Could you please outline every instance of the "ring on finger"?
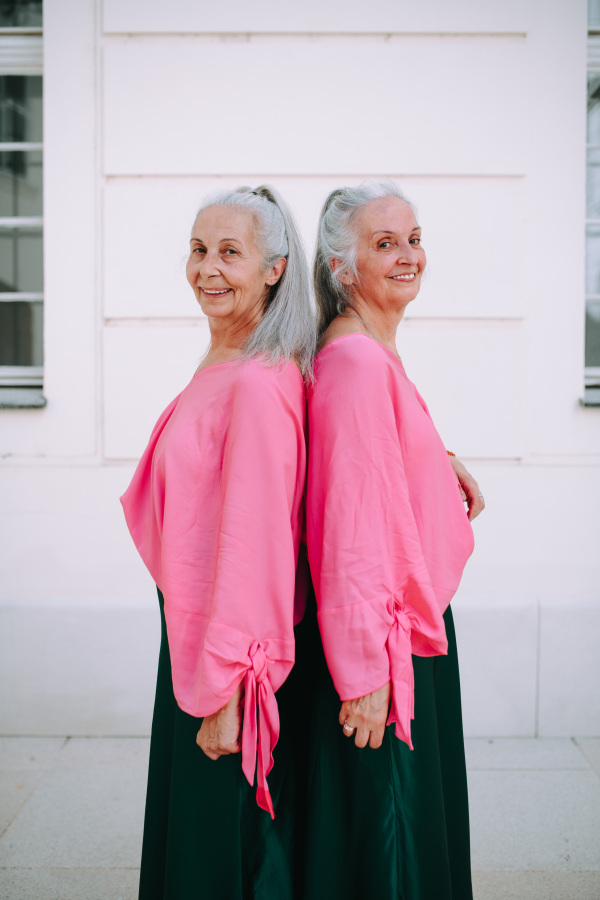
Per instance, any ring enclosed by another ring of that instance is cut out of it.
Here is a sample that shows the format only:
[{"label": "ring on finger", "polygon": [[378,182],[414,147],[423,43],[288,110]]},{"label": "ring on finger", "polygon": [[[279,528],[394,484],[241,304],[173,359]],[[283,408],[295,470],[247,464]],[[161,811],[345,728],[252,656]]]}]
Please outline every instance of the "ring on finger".
[{"label": "ring on finger", "polygon": [[350,726],[346,721],[343,726],[343,730],[350,732],[354,731],[354,727]]}]

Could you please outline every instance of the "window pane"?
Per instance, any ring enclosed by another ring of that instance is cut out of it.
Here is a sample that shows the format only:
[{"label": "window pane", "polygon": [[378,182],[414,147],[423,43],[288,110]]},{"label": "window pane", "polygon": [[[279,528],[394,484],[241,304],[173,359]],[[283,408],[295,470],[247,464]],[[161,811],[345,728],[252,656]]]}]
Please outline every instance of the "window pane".
[{"label": "window pane", "polygon": [[42,233],[39,228],[0,228],[0,292],[43,292],[43,250]]},{"label": "window pane", "polygon": [[0,302],[0,366],[41,366],[43,362],[42,345],[42,302]]},{"label": "window pane", "polygon": [[42,142],[42,76],[2,75],[0,79],[0,142]]},{"label": "window pane", "polygon": [[588,219],[600,219],[600,149],[594,148],[587,151],[587,168],[586,191],[587,198],[586,211],[586,215]]},{"label": "window pane", "polygon": [[0,217],[31,216],[41,216],[43,212],[43,190],[42,151],[15,152],[0,152]]},{"label": "window pane", "polygon": [[0,0],[0,27],[42,27],[42,0]]},{"label": "window pane", "polygon": [[586,231],[586,294],[600,294],[600,226],[596,225],[588,225]]},{"label": "window pane", "polygon": [[588,0],[588,24],[590,28],[600,28],[600,0]]},{"label": "window pane", "polygon": [[600,367],[600,300],[588,300],[586,304],[585,356],[585,365],[589,367]]},{"label": "window pane", "polygon": [[588,73],[588,94],[587,117],[587,140],[588,144],[600,144],[600,75],[596,73]]}]

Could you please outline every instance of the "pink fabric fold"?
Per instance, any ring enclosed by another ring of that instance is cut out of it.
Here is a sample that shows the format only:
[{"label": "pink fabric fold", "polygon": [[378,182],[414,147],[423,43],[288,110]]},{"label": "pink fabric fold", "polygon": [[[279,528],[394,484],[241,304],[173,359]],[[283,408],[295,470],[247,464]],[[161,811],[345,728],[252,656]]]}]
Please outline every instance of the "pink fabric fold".
[{"label": "pink fabric fold", "polygon": [[412,659],[412,646],[411,642],[412,624],[401,597],[393,594],[386,606],[392,621],[386,645],[390,663],[391,699],[390,710],[387,724],[396,723],[395,732],[396,736],[407,743],[411,750],[413,749],[411,737],[411,722],[414,717],[414,673]]},{"label": "pink fabric fold", "polygon": [[266,779],[272,765],[272,752],[279,735],[279,721],[275,693],[290,673],[294,660],[294,618],[304,601],[296,597],[296,567],[301,536],[306,457],[304,384],[298,369],[292,363],[270,367],[257,360],[219,364],[200,371],[161,415],[122,502],[129,529],[143,561],[163,593],[175,697],[181,709],[197,718],[213,714],[227,703],[243,680],[246,692],[242,745],[242,767],[251,784],[257,771],[258,803],[274,815]]},{"label": "pink fabric fold", "polygon": [[[251,663],[245,675],[245,694],[244,719],[242,743],[242,767],[248,781],[252,786],[256,770],[257,776],[257,804],[268,812],[274,820],[274,810],[266,779],[273,766],[273,751],[279,736],[279,719],[278,708],[274,692],[268,676],[268,664],[264,649],[259,642],[255,641],[250,648],[249,655]],[[258,728],[257,725],[257,706],[258,708]]]},{"label": "pink fabric fold", "polygon": [[448,456],[424,402],[406,375],[401,361],[385,347],[365,335],[346,335],[328,344],[315,359],[315,384],[308,390],[309,466],[307,489],[307,545],[317,600],[319,622],[328,666],[341,701],[364,696],[391,681],[392,689],[389,723],[395,722],[395,734],[412,747],[410,729],[414,711],[414,682],[412,655],[431,656],[448,652],[443,613],[457,588],[467,560],[473,549],[473,535]]}]

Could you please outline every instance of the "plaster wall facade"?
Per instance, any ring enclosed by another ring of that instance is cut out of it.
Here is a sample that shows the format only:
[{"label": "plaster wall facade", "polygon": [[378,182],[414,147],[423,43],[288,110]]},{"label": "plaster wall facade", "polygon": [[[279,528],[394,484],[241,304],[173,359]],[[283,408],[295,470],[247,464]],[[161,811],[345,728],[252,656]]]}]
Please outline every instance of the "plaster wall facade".
[{"label": "plaster wall facade", "polygon": [[188,232],[202,195],[222,187],[271,182],[295,209],[308,249],[313,248],[319,207],[330,188],[369,177],[393,177],[417,206],[428,256],[428,274],[421,293],[400,329],[399,349],[410,375],[426,398],[443,439],[475,473],[486,496],[487,510],[475,523],[476,550],[455,600],[466,732],[470,735],[599,735],[600,635],[600,410],[579,405],[583,394],[586,0],[436,0],[418,7],[403,0],[227,3],[227,7],[179,0],[164,4],[127,0],[47,0],[44,25],[45,131],[45,409],[0,411],[0,728],[6,734],[148,734],[160,627],[154,589],[127,534],[118,502],[159,413],[189,380],[206,346],[209,332],[184,277]]}]

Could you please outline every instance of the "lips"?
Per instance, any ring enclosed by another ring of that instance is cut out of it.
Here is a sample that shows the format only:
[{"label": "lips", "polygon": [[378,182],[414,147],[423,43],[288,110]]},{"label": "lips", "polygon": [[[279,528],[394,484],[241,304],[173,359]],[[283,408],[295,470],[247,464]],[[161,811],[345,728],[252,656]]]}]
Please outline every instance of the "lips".
[{"label": "lips", "polygon": [[401,274],[393,276],[389,276],[391,279],[408,283],[413,281],[416,277],[416,273],[407,273],[405,274]]},{"label": "lips", "polygon": [[205,295],[212,297],[216,297],[221,296],[229,292],[231,289],[208,290],[204,288],[200,288]]}]

